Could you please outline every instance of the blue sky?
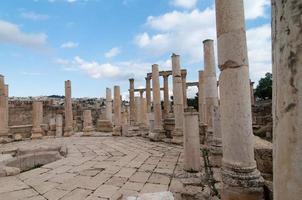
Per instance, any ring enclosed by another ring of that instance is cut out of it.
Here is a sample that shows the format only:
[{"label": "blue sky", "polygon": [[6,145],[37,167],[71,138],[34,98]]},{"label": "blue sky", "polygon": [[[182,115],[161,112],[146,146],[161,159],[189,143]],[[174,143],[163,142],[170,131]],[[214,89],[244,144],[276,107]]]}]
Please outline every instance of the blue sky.
[{"label": "blue sky", "polygon": [[[144,78],[146,73],[151,71],[151,65],[155,63],[159,64],[160,70],[171,69],[170,55],[174,52],[181,55],[181,65],[188,70],[187,81],[196,81],[198,77],[198,70],[203,69],[203,62],[202,41],[206,39],[214,39],[216,46],[215,15],[214,0],[208,0],[69,0],[8,0],[0,2],[0,73],[4,75],[10,87],[10,96],[35,96],[57,94],[64,95],[64,80],[70,79],[72,84],[73,97],[96,97],[105,96],[105,88],[120,84],[123,95],[127,97],[128,78],[135,77],[135,87],[144,87]],[[245,0],[246,21],[251,79],[257,82],[267,71],[271,71],[270,0]],[[192,88],[187,91],[189,96],[196,92],[196,88]]]}]

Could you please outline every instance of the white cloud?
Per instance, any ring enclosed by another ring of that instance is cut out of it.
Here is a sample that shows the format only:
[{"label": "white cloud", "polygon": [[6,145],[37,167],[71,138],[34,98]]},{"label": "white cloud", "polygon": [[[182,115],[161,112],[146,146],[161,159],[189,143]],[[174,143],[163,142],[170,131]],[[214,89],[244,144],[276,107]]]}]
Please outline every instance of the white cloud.
[{"label": "white cloud", "polygon": [[266,13],[267,9],[270,5],[270,0],[244,0],[245,14],[245,18],[248,19],[255,19],[261,17],[265,17],[270,16],[270,13]]},{"label": "white cloud", "polygon": [[22,12],[21,15],[22,18],[31,20],[36,21],[46,20],[50,18],[48,15],[40,14],[33,12]]},{"label": "white cloud", "polygon": [[0,20],[0,43],[6,43],[18,45],[30,48],[37,49],[44,49],[47,42],[47,35],[44,33],[26,33],[21,31],[18,25],[8,22],[9,21]]},{"label": "white cloud", "polygon": [[121,53],[121,52],[120,48],[116,47],[113,48],[109,50],[109,51],[105,53],[105,57],[108,58],[112,58],[116,56]]},{"label": "white cloud", "polygon": [[192,8],[196,6],[198,0],[171,0],[170,3],[174,6],[183,8],[188,9]]},{"label": "white cloud", "polygon": [[64,48],[74,48],[78,47],[79,44],[71,41],[67,41],[69,42],[66,42],[60,45],[62,46],[59,47]]}]

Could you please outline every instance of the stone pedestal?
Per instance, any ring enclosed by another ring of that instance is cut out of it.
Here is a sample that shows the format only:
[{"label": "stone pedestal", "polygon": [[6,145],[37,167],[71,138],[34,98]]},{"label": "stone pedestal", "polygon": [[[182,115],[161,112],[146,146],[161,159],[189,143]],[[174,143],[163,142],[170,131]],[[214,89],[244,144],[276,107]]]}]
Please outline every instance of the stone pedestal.
[{"label": "stone pedestal", "polygon": [[175,124],[175,128],[172,134],[172,143],[177,144],[182,144],[183,142],[184,121],[184,115],[183,94],[183,88],[182,90],[183,83],[181,74],[180,61],[179,55],[173,54],[171,58],[172,60],[172,64],[173,84],[173,93],[174,107],[173,105],[174,110]]},{"label": "stone pedestal", "polygon": [[73,133],[73,118],[72,107],[71,90],[71,82],[72,81],[69,80],[65,81],[65,102],[64,107],[65,105],[65,121],[64,136],[66,136],[67,137],[72,135]]},{"label": "stone pedestal", "polygon": [[43,137],[43,131],[41,127],[41,126],[43,119],[43,103],[39,101],[34,101],[33,104],[32,119],[33,117],[33,125],[31,133],[31,138],[34,139],[39,139]]},{"label": "stone pedestal", "polygon": [[49,119],[49,129],[47,133],[48,136],[55,136],[56,128],[56,121],[55,117],[53,117]]},{"label": "stone pedestal", "polygon": [[56,117],[56,137],[62,137],[63,133],[63,116],[61,114],[57,114]]},{"label": "stone pedestal", "polygon": [[9,134],[8,119],[8,114],[7,109],[8,111],[8,106],[7,101],[8,103],[8,98],[6,94],[6,87],[4,81],[4,76],[0,74],[0,137],[4,138],[8,138]]},{"label": "stone pedestal", "polygon": [[111,122],[108,120],[103,120],[99,119],[97,122],[97,126],[96,130],[99,132],[111,132],[113,131],[113,127]]},{"label": "stone pedestal", "polygon": [[149,136],[150,140],[155,141],[159,141],[165,137],[164,132],[162,125],[162,119],[160,95],[160,91],[159,74],[158,66],[159,65],[155,64],[153,65],[152,66],[152,77],[153,93],[153,97],[154,117],[154,128],[149,134]]},{"label": "stone pedestal", "polygon": [[221,195],[223,200],[244,199],[262,199],[263,185],[263,180],[257,168],[254,156],[254,145],[252,127],[251,105],[250,90],[248,60],[247,51],[243,0],[226,0],[222,1],[216,0],[216,17],[218,49],[218,63],[221,71],[219,80],[220,96],[221,125],[223,149],[222,170],[221,169],[223,185]]},{"label": "stone pedestal", "polygon": [[184,170],[190,172],[199,172],[201,168],[200,156],[200,147],[199,130],[198,113],[193,111],[194,112],[186,112],[185,115],[185,121],[184,142]]},{"label": "stone pedestal", "polygon": [[118,86],[114,86],[114,121],[113,136],[121,136],[122,132],[121,121],[121,104],[120,91],[120,87]]},{"label": "stone pedestal", "polygon": [[272,21],[273,57],[273,139],[274,146],[273,163],[274,169],[273,174],[274,186],[274,200],[283,200],[287,199],[294,200],[300,200],[302,196],[302,108],[302,48],[301,20],[302,12],[302,2],[295,0],[280,1],[272,0]]},{"label": "stone pedestal", "polygon": [[92,122],[92,119],[91,110],[84,110],[83,115],[83,135],[86,136],[90,136],[94,130]]},{"label": "stone pedestal", "polygon": [[222,148],[221,129],[220,111],[219,107],[213,107],[212,112],[213,130],[213,137],[211,142],[209,159],[210,161],[211,166],[217,167],[221,167],[222,153]]}]

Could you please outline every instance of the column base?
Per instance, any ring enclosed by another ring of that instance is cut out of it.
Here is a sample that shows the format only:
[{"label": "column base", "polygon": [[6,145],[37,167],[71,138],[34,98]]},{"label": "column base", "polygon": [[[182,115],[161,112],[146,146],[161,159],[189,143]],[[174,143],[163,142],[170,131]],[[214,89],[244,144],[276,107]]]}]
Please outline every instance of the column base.
[{"label": "column base", "polygon": [[122,132],[122,127],[120,126],[115,126],[113,129],[113,134],[111,135],[116,136],[121,136]]},{"label": "column base", "polygon": [[73,135],[73,128],[71,127],[66,127],[64,130],[64,137],[69,137],[69,136]]},{"label": "column base", "polygon": [[209,147],[210,147],[213,140],[213,130],[211,129],[210,129],[206,130],[205,144]]},{"label": "column base", "polygon": [[264,181],[256,167],[256,165],[249,167],[244,167],[232,165],[227,163],[223,162],[221,171],[223,184],[222,197],[223,200],[239,200],[243,199],[246,200],[263,200],[263,189]]},{"label": "column base", "polygon": [[183,130],[179,129],[174,129],[172,132],[172,138],[171,143],[174,144],[183,145]]},{"label": "column base", "polygon": [[90,126],[89,127],[85,127],[83,130],[83,136],[91,136],[93,131],[94,131],[94,128]]},{"label": "column base", "polygon": [[139,129],[140,133],[141,136],[145,138],[148,137],[149,132],[149,128],[148,127],[144,125],[140,125]]},{"label": "column base", "polygon": [[43,133],[42,129],[40,130],[33,130],[31,133],[31,139],[41,139],[43,136],[42,132]]},{"label": "column base", "polygon": [[210,153],[209,157],[210,165],[213,167],[221,167],[222,163],[222,142],[220,138],[216,138],[214,137],[209,148]]},{"label": "column base", "polygon": [[161,141],[164,137],[165,139],[165,131],[162,129],[155,129],[151,131],[150,131],[148,136],[151,141]]}]

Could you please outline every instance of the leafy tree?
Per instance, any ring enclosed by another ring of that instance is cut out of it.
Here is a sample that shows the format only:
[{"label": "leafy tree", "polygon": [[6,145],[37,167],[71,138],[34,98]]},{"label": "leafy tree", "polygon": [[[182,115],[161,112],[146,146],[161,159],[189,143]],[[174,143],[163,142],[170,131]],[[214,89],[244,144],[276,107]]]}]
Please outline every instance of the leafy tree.
[{"label": "leafy tree", "polygon": [[257,87],[255,92],[255,96],[260,99],[263,100],[268,99],[272,99],[272,74],[270,73],[266,73],[264,78],[262,78],[260,79]]}]

